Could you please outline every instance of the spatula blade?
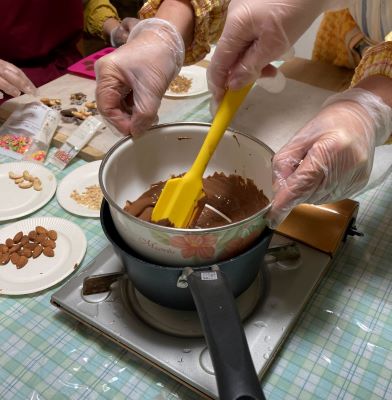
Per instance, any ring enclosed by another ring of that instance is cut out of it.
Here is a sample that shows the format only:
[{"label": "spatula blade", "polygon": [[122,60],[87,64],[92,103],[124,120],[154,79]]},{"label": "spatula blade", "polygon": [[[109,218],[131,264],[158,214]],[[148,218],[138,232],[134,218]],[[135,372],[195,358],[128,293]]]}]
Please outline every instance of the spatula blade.
[{"label": "spatula blade", "polygon": [[201,179],[189,179],[185,176],[178,178],[174,178],[167,181],[155,206],[151,218],[154,223],[163,220],[167,220],[177,228],[187,228],[191,222],[199,201],[204,197],[204,193]]}]

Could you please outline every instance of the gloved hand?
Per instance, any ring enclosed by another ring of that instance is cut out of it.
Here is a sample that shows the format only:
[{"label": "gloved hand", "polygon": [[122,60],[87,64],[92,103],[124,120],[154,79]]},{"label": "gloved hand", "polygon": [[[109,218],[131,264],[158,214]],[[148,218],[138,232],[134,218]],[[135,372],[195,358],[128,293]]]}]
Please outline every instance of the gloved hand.
[{"label": "gloved hand", "polygon": [[133,29],[140,21],[139,19],[135,18],[127,17],[122,20],[120,25],[113,29],[110,33],[110,42],[113,48],[114,47],[118,47],[122,45],[127,42],[130,33]]},{"label": "gloved hand", "polygon": [[346,0],[231,0],[224,29],[218,43],[207,72],[209,88],[213,95],[215,102],[220,103],[226,88],[238,89],[257,79],[265,66],[272,61],[279,58],[282,54],[288,51],[291,47],[316,18],[320,14],[325,10],[343,5],[349,1]]},{"label": "gloved hand", "polygon": [[22,93],[30,94],[34,94],[37,89],[27,76],[25,75],[23,71],[14,65],[6,61],[0,59],[0,93],[3,92],[13,97],[19,96]]},{"label": "gloved hand", "polygon": [[122,133],[137,136],[143,133],[156,119],[161,100],[170,83],[180,70],[183,64],[185,49],[183,39],[172,24],[162,19],[151,18],[139,22],[131,32],[127,43],[109,54],[99,59],[95,66],[97,80],[96,93],[97,106],[101,114]]},{"label": "gloved hand", "polygon": [[321,204],[340,200],[356,193],[366,185],[372,168],[375,146],[383,144],[390,134],[392,127],[392,110],[381,98],[366,90],[355,88],[333,96],[326,101],[318,115],[306,124],[274,157],[272,167],[274,176],[273,181],[274,197],[271,209],[267,217],[273,229],[288,215],[292,208],[301,203]]}]

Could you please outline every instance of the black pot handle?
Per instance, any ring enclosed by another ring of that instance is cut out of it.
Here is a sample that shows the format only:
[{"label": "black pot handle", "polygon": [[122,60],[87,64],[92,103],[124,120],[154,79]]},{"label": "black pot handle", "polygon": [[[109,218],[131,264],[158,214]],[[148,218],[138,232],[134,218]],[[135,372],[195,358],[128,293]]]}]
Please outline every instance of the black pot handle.
[{"label": "black pot handle", "polygon": [[232,292],[223,273],[217,266],[213,266],[211,270],[197,271],[186,268],[187,281],[195,303],[209,350],[215,373],[220,400],[265,400],[264,395],[253,364],[246,338]]}]

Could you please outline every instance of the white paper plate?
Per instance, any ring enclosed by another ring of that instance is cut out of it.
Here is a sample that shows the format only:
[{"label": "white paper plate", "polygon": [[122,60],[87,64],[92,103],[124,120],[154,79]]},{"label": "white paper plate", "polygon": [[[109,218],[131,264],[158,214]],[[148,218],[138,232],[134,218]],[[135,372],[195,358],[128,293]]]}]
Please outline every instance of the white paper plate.
[{"label": "white paper plate", "polygon": [[178,98],[189,97],[198,95],[203,94],[208,92],[208,87],[206,73],[206,68],[194,65],[195,66],[191,66],[183,67],[178,75],[186,76],[185,77],[192,80],[191,86],[187,93],[175,93],[170,90],[166,90],[165,97],[172,98]]},{"label": "white paper plate", "polygon": [[71,193],[76,189],[80,194],[85,191],[86,187],[94,185],[99,185],[98,173],[101,162],[101,160],[88,163],[76,169],[66,176],[59,184],[56,195],[59,203],[67,212],[81,216],[98,218],[100,214],[100,210],[94,210],[80,204],[70,197]]},{"label": "white paper plate", "polygon": [[[20,161],[16,162],[5,163],[0,165],[0,222],[18,218],[29,214],[37,210],[46,204],[53,196],[56,190],[57,183],[54,175],[50,170],[39,164],[31,162]],[[26,189],[19,188],[9,176],[10,171],[17,173],[22,173],[26,169],[30,174],[39,178],[42,183],[42,191],[37,191],[32,188]]]},{"label": "white paper plate", "polygon": [[0,294],[7,295],[19,295],[33,293],[46,289],[56,284],[64,279],[78,267],[82,260],[86,251],[87,245],[85,235],[81,229],[72,222],[61,218],[51,217],[37,217],[23,220],[9,225],[0,230],[0,242],[4,243],[7,238],[13,238],[16,233],[20,231],[27,233],[38,226],[42,226],[49,230],[52,229],[56,231],[58,235],[54,257],[47,257],[42,254],[36,259],[30,258],[25,267],[18,269],[10,262],[4,266],[0,266]]}]

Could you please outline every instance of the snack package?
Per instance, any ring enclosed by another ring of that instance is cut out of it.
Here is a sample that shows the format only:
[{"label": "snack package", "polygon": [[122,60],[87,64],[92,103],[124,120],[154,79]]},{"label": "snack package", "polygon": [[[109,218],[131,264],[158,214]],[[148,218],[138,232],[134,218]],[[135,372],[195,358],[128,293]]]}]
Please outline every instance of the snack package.
[{"label": "snack package", "polygon": [[79,152],[91,139],[96,132],[104,124],[95,117],[89,117],[83,121],[83,122],[72,134],[67,140],[52,156],[49,160],[49,162],[61,169],[64,169]]},{"label": "snack package", "polygon": [[42,163],[45,160],[52,138],[60,120],[60,116],[59,112],[50,108],[39,102],[32,102],[26,104],[15,110],[0,128],[0,153],[1,153],[16,159],[23,159]]}]

